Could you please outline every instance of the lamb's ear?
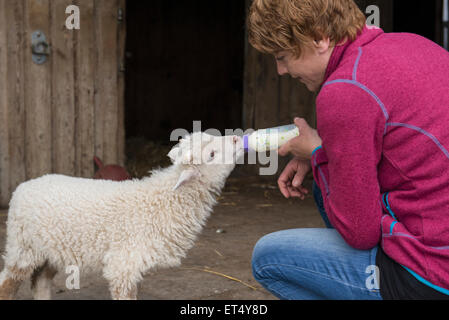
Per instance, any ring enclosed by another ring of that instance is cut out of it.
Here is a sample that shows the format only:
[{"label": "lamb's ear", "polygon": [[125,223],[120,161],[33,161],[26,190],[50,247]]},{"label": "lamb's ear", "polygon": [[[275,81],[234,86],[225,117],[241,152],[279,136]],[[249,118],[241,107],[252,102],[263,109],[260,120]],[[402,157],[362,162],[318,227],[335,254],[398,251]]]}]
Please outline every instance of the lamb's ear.
[{"label": "lamb's ear", "polygon": [[193,153],[189,149],[182,151],[180,147],[176,146],[168,153],[168,155],[174,164],[192,164],[193,162]]},{"label": "lamb's ear", "polygon": [[200,174],[198,170],[194,168],[188,168],[190,169],[183,170],[179,177],[178,181],[175,186],[174,185],[173,191],[178,189],[181,186],[188,182],[194,178],[200,177]]},{"label": "lamb's ear", "polygon": [[180,148],[177,146],[176,146],[171,149],[172,150],[168,153],[168,157],[171,159],[172,163],[176,163],[175,164],[179,162],[180,154]]}]

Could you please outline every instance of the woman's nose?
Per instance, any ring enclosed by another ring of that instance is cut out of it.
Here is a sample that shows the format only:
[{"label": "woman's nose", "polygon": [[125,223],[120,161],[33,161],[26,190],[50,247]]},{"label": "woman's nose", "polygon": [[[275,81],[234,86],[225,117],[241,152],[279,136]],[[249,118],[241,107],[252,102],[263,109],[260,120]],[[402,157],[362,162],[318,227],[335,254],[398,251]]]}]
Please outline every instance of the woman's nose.
[{"label": "woman's nose", "polygon": [[276,62],[277,66],[277,71],[280,76],[287,74],[288,72],[287,68],[282,64],[280,62]]}]

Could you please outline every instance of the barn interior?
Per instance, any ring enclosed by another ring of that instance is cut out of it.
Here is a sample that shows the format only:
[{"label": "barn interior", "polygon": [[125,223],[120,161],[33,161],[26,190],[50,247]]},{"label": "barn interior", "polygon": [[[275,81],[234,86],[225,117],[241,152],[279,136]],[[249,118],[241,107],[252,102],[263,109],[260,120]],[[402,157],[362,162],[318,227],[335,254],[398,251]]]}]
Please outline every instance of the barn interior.
[{"label": "barn interior", "polygon": [[441,1],[416,2],[410,5],[410,1],[402,0],[393,0],[393,32],[407,32],[421,35],[431,40],[441,44],[440,33],[441,35],[441,22],[442,16],[441,5]]},{"label": "barn interior", "polygon": [[[166,155],[171,145],[170,134],[177,127],[193,132],[193,121],[201,121],[202,130],[213,128],[218,129],[224,136],[224,129],[242,128],[242,113],[245,5],[244,1],[213,1],[201,0],[192,2],[169,0],[157,0],[155,1],[128,1],[127,6],[126,89],[125,99],[126,111],[125,116],[128,166],[133,175],[142,176],[149,166],[169,164]],[[143,159],[137,159],[136,151]]]}]

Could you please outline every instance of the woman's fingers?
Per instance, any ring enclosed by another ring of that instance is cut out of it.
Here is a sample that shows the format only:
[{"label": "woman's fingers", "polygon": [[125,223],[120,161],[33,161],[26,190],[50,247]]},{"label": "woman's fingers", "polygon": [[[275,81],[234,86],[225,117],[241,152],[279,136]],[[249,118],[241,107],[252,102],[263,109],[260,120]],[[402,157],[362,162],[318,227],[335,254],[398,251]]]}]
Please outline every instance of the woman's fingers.
[{"label": "woman's fingers", "polygon": [[301,186],[303,182],[304,178],[304,173],[302,172],[297,172],[294,178],[293,177],[292,186],[296,188],[297,188]]},{"label": "woman's fingers", "polygon": [[310,166],[306,163],[297,159],[292,159],[287,165],[279,177],[278,181],[278,185],[281,192],[285,198],[296,197],[303,199],[309,193],[307,189],[303,187],[304,178],[310,170]]},{"label": "woman's fingers", "polygon": [[292,187],[289,187],[289,192],[291,196],[292,197],[297,198],[301,198],[299,199],[303,200],[305,199],[305,195],[297,189]]},{"label": "woman's fingers", "polygon": [[282,180],[279,177],[278,182],[278,186],[281,192],[285,198],[289,198],[290,197],[290,193],[288,188],[290,187],[288,181]]},{"label": "woman's fingers", "polygon": [[279,177],[278,181],[278,185],[281,192],[284,196],[285,198],[289,198],[291,195],[289,190],[288,187],[291,186],[292,180],[296,172],[295,166],[294,166],[292,162],[290,162],[285,168]]},{"label": "woman's fingers", "polygon": [[306,195],[310,193],[309,192],[306,188],[302,187],[299,188],[300,192],[301,192]]}]

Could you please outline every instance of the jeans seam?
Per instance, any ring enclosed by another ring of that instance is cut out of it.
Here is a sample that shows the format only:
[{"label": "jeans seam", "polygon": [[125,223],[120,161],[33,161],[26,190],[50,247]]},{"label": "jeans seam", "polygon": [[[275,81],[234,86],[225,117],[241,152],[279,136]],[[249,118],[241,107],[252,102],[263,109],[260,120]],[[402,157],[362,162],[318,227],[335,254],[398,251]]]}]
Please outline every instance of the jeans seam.
[{"label": "jeans seam", "polygon": [[380,291],[377,289],[371,290],[367,289],[369,288],[356,286],[350,283],[347,283],[338,279],[329,276],[329,275],[318,272],[308,269],[292,265],[278,264],[267,264],[262,267],[259,267],[257,273],[260,273],[259,274],[266,268],[274,266],[279,266],[288,267],[302,271],[312,273],[320,276],[329,280],[331,280],[347,286],[353,288],[365,291],[371,293],[376,293]]},{"label": "jeans seam", "polygon": [[[270,286],[266,285],[266,289],[271,292],[275,293],[275,295],[279,296],[277,297],[281,297],[281,299],[287,300],[291,300],[291,299],[287,297],[283,294],[282,294],[277,290],[273,288]],[[282,281],[279,280],[277,280],[273,283],[278,283]]]}]

